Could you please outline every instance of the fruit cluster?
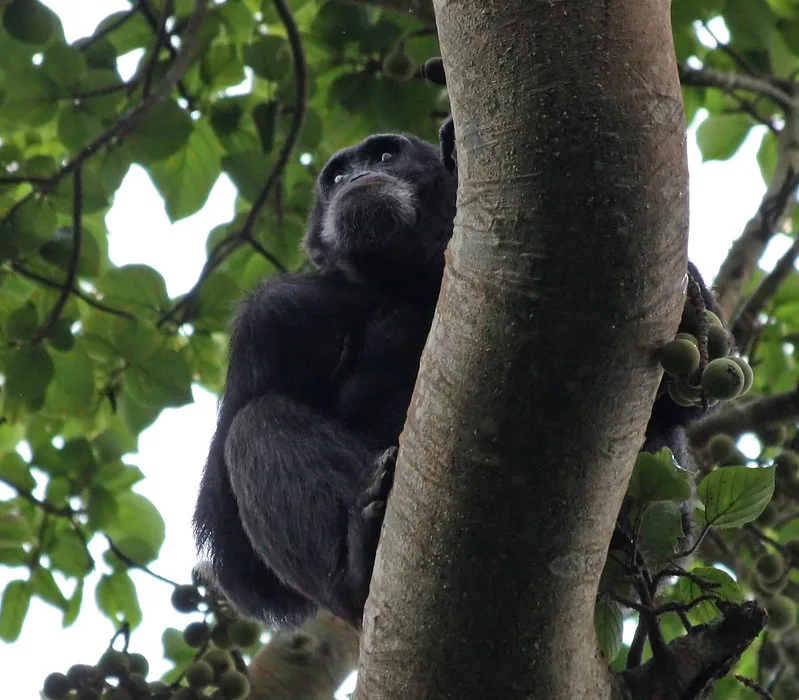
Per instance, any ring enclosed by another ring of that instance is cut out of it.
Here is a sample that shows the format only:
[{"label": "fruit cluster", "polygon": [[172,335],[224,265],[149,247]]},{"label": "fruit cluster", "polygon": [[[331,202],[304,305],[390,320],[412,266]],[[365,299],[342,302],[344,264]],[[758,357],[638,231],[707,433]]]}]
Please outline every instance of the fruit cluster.
[{"label": "fruit cluster", "polygon": [[[260,642],[261,628],[258,624],[225,616],[211,606],[215,616],[210,620],[190,622],[183,631],[183,639],[187,646],[197,650],[194,658],[185,668],[181,676],[171,684],[160,681],[147,681],[149,666],[147,659],[140,654],[108,649],[95,665],[76,664],[65,673],[51,673],[44,680],[42,695],[47,700],[241,700],[249,695],[250,686],[241,655],[241,649],[247,653]],[[195,585],[177,585],[171,596],[172,605],[179,612],[195,612],[207,601]]]},{"label": "fruit cluster", "polygon": [[730,354],[732,345],[731,337],[717,316],[711,311],[705,310],[703,322],[707,325],[707,356],[709,361],[702,367],[700,345],[696,335],[686,332],[678,333],[675,339],[664,345],[660,352],[659,359],[664,369],[669,376],[666,388],[671,399],[680,406],[687,407],[734,399],[748,392],[753,382],[753,372],[746,361]]}]

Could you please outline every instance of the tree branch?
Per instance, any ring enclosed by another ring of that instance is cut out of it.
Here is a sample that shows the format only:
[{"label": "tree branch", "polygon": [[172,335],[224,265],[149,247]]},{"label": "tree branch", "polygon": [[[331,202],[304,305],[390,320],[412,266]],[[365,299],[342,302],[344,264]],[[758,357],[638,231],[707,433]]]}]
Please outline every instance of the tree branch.
[{"label": "tree branch", "polygon": [[[747,299],[730,324],[732,332],[739,349],[743,351],[749,348],[758,323],[758,316],[793,270],[796,261],[799,256],[799,237],[797,237],[772,270],[761,282],[753,294]],[[787,184],[791,194],[799,183],[799,173]]]},{"label": "tree branch", "polygon": [[758,262],[768,243],[776,232],[790,204],[795,199],[796,175],[799,171],[799,110],[788,110],[785,124],[778,137],[779,147],[777,165],[772,179],[756,213],[747,223],[741,235],[733,244],[715,280],[715,289],[718,301],[726,317],[730,318],[738,303],[744,290],[756,270]]},{"label": "tree branch", "polygon": [[766,624],[767,618],[765,611],[754,602],[748,602],[741,605],[732,605],[718,602],[717,606],[723,610],[723,617],[708,624],[693,627],[686,635],[675,640],[667,647],[669,658],[666,663],[654,658],[642,666],[628,670],[621,674],[633,698],[651,700],[692,700],[704,697],[705,690],[729,671]]},{"label": "tree branch", "polygon": [[330,700],[337,688],[354,668],[358,658],[358,635],[354,628],[328,613],[321,613],[297,631],[278,633],[254,655],[248,669],[251,686],[251,691],[247,700]]},{"label": "tree branch", "polygon": [[790,392],[728,405],[723,409],[690,426],[687,431],[688,438],[695,447],[700,448],[706,444],[712,436],[722,433],[735,437],[745,432],[752,431],[769,423],[790,423],[799,421],[799,387]]},{"label": "tree branch", "polygon": [[770,99],[785,109],[795,109],[799,106],[793,96],[783,90],[766,79],[740,73],[719,71],[712,68],[694,68],[684,65],[679,68],[680,81],[683,85],[697,87],[715,87],[725,91],[743,90],[748,92],[752,92]]}]

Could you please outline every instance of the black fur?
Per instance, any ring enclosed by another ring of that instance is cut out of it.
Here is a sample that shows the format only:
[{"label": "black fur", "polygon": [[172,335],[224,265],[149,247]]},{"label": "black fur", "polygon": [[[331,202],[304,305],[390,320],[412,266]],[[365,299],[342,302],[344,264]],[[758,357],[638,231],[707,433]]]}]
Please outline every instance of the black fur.
[{"label": "black fur", "polygon": [[[368,588],[397,446],[440,287],[444,250],[452,233],[458,164],[450,119],[441,129],[441,150],[412,137],[379,134],[335,155],[320,174],[305,243],[317,271],[283,276],[263,284],[242,303],[233,325],[227,382],[195,512],[196,540],[206,559],[206,574],[243,614],[275,622],[299,622],[319,605],[358,626]],[[693,467],[683,428],[701,414],[701,408],[680,408],[660,391],[647,428],[645,450],[670,447],[683,468]],[[690,266],[709,308],[718,308],[694,268]]]},{"label": "black fur", "polygon": [[307,226],[306,247],[317,270],[307,274],[287,275],[265,283],[242,303],[233,325],[227,382],[195,512],[196,537],[212,579],[241,613],[276,622],[297,622],[319,605],[358,625],[367,593],[397,446],[440,287],[445,248],[451,235],[455,208],[455,178],[442,165],[438,149],[413,137],[380,134],[336,154],[319,175],[314,206]]}]

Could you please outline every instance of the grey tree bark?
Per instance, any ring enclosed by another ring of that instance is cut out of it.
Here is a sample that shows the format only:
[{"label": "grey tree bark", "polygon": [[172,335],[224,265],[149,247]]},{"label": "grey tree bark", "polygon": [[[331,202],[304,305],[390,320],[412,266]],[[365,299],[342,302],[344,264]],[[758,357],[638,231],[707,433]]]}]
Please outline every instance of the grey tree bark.
[{"label": "grey tree bark", "polygon": [[408,417],[364,620],[358,700],[461,698],[607,699],[621,692],[597,650],[593,628],[593,609],[599,574],[660,375],[654,351],[675,333],[684,298],[687,219],[685,128],[670,29],[668,0],[552,0],[436,1],[435,9],[455,120],[461,181],[456,224],[439,305]]}]

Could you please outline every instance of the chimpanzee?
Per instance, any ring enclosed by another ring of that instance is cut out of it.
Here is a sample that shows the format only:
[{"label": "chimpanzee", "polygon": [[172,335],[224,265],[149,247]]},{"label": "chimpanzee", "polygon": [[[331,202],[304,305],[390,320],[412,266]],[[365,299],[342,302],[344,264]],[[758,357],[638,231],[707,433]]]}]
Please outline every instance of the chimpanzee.
[{"label": "chimpanzee", "polygon": [[[446,246],[452,234],[458,178],[453,125],[449,119],[441,129],[441,148],[407,135],[375,135],[334,155],[320,173],[304,244],[317,270],[270,279],[243,301],[233,323],[227,381],[195,511],[196,540],[205,560],[205,573],[243,614],[276,623],[298,623],[319,605],[358,627],[366,598],[398,443],[439,292]],[[702,410],[677,406],[661,391],[653,409],[643,449],[670,447],[684,467],[690,467],[684,429]],[[716,306],[693,265],[689,267],[708,307]]]},{"label": "chimpanzee", "polygon": [[298,622],[318,605],[351,622],[359,625],[367,593],[398,443],[439,292],[446,246],[452,234],[457,177],[444,167],[438,148],[412,136],[375,135],[334,155],[320,173],[304,244],[316,271],[279,277],[265,283],[242,302],[233,325],[226,385],[195,512],[196,540],[207,561],[206,571],[241,613],[275,622]]}]

